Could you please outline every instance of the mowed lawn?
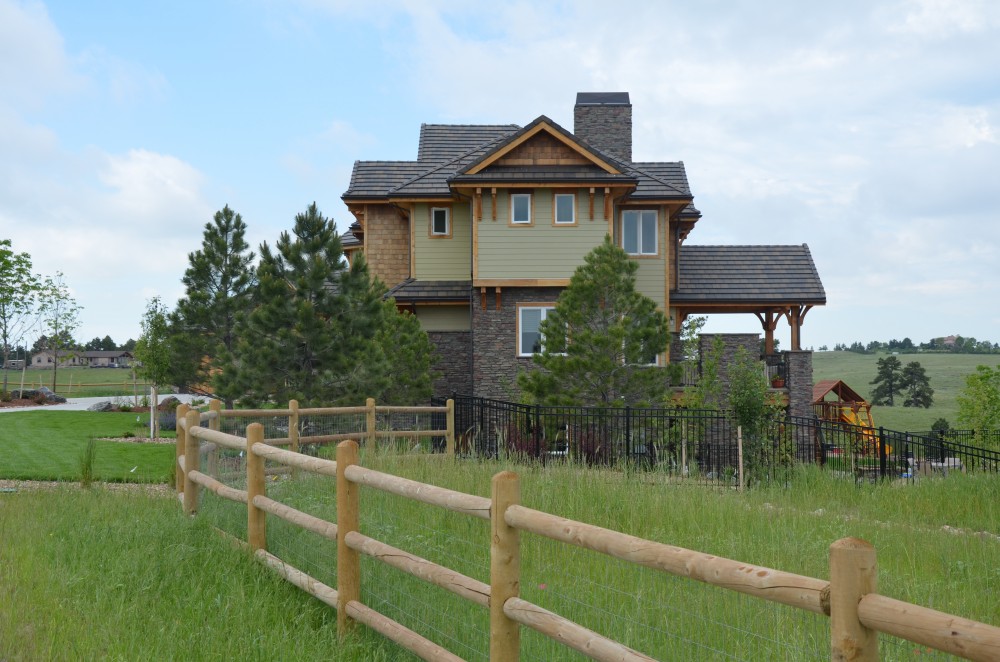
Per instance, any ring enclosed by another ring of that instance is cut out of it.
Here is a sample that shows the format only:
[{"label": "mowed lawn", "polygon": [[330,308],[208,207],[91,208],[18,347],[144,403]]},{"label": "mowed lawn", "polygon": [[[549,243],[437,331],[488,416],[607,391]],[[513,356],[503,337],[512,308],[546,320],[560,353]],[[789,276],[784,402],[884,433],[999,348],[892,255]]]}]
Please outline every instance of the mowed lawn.
[{"label": "mowed lawn", "polygon": [[[945,418],[952,427],[959,427],[957,419],[957,396],[964,389],[966,376],[974,372],[979,364],[994,367],[1000,366],[1000,355],[918,353],[914,354],[900,354],[896,357],[904,367],[911,362],[918,362],[925,370],[934,391],[934,405],[928,409],[903,407],[904,397],[898,399],[894,407],[881,406],[873,407],[872,411],[875,425],[898,431],[927,431],[938,418]],[[861,354],[840,351],[836,352],[814,352],[813,357],[813,377],[816,382],[827,379],[841,379],[865,398],[870,398],[872,387],[870,382],[877,376],[877,359],[885,358],[888,354]]]},{"label": "mowed lawn", "polygon": [[147,442],[101,441],[105,437],[117,438],[130,435],[134,438],[144,433],[148,438],[148,417],[130,413],[55,411],[0,412],[0,478],[27,480],[77,480],[80,476],[81,458],[90,439],[97,439],[94,466],[94,478],[101,481],[166,482],[172,474],[175,451],[172,444],[154,444]]},{"label": "mowed lawn", "polygon": [[[131,369],[74,367],[61,367],[56,374],[57,380],[55,392],[66,397],[112,397],[133,398],[148,393],[148,385],[144,379],[135,377]],[[24,389],[33,389],[42,386],[52,389],[53,374],[51,369],[28,368],[24,374]],[[8,390],[20,390],[22,377],[21,371],[8,371]]]}]

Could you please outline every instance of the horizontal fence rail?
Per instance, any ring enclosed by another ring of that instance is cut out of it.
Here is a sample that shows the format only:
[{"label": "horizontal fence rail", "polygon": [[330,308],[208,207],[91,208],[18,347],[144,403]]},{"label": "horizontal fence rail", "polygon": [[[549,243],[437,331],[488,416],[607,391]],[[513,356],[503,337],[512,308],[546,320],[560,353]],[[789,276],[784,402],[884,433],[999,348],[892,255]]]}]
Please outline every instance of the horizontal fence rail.
[{"label": "horizontal fence rail", "polygon": [[[244,417],[244,411],[201,414],[182,404],[177,417],[177,483],[186,513],[197,513],[199,489],[209,489],[222,498],[247,505],[247,545],[259,561],[283,578],[337,610],[338,630],[345,634],[356,623],[364,624],[426,660],[461,660],[459,656],[361,602],[361,554],[489,610],[491,660],[519,660],[521,626],[526,627],[596,660],[649,660],[653,658],[520,597],[520,534],[525,533],[596,552],[636,565],[830,617],[831,659],[878,660],[878,631],[973,660],[996,660],[1000,654],[1000,628],[892,599],[877,593],[875,551],[867,542],[844,538],[830,547],[830,580],[817,579],[683,549],[521,506],[518,476],[510,471],[494,475],[490,498],[467,494],[369,469],[359,464],[359,443],[353,440],[339,442],[335,461],[272,446],[261,421],[245,425],[245,437],[216,430],[226,418]],[[377,490],[478,519],[490,520],[490,579],[489,584],[360,532],[360,488]],[[325,584],[267,551],[266,518],[268,514],[336,543],[337,588]],[[298,470],[336,479],[336,521],[325,520],[267,496],[265,459]],[[246,456],[246,490],[230,487],[200,469],[203,445],[237,450]],[[452,403],[443,411],[395,411],[404,414],[446,413],[445,435],[455,435]],[[370,400],[368,407],[353,410],[346,415],[363,414],[370,422],[379,411]],[[362,441],[371,440],[371,425],[365,429]],[[293,405],[283,416],[300,414]],[[882,456],[897,457],[887,447]],[[297,429],[293,419],[287,429]]]}]

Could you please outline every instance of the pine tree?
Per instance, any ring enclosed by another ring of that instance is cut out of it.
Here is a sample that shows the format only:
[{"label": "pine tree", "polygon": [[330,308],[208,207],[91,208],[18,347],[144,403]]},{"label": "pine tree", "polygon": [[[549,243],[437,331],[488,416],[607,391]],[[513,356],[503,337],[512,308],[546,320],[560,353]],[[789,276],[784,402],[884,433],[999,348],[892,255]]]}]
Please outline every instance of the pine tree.
[{"label": "pine tree", "polygon": [[415,316],[409,312],[397,310],[394,300],[390,299],[383,303],[383,318],[375,338],[378,356],[385,374],[391,376],[380,390],[378,400],[397,405],[414,405],[426,403],[432,393],[432,381],[437,375],[431,370],[435,349]]},{"label": "pine tree", "polygon": [[910,362],[904,368],[902,374],[902,388],[905,392],[906,396],[903,407],[917,407],[930,408],[933,403],[934,390],[930,386],[929,379],[924,368],[917,362]]},{"label": "pine tree", "polygon": [[902,364],[896,356],[888,356],[877,360],[877,376],[869,383],[876,387],[871,391],[872,404],[894,406],[894,395],[902,395]]},{"label": "pine tree", "polygon": [[217,381],[220,393],[226,397],[238,397],[250,404],[296,399],[303,404],[323,404],[356,403],[376,394],[387,379],[373,341],[382,316],[381,286],[371,281],[364,258],[359,257],[349,266],[344,262],[341,243],[333,221],[324,217],[314,203],[296,217],[292,234],[282,233],[273,250],[263,243],[253,310],[238,323],[234,345]]},{"label": "pine tree", "polygon": [[172,364],[172,380],[179,384],[208,384],[213,367],[217,367],[223,354],[233,350],[236,320],[249,310],[251,292],[255,282],[254,256],[245,240],[246,226],[241,216],[227,206],[215,214],[212,221],[204,226],[202,249],[189,254],[189,266],[182,279],[186,292],[170,318],[173,357]]},{"label": "pine tree", "polygon": [[610,405],[639,405],[661,401],[668,387],[666,372],[649,366],[667,347],[668,335],[666,318],[653,301],[635,289],[638,264],[606,236],[604,242],[585,257],[585,263],[577,268],[568,286],[560,295],[555,308],[542,322],[541,331],[544,341],[541,353],[535,355],[534,361],[542,369],[530,371],[519,376],[519,386],[537,402],[545,404]]}]

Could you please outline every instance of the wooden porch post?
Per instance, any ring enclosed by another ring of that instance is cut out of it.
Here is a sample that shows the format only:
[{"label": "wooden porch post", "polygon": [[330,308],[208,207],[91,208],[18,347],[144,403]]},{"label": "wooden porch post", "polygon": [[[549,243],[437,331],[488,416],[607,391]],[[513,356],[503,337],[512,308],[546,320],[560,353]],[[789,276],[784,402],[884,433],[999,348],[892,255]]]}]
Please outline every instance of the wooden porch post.
[{"label": "wooden porch post", "polygon": [[765,335],[765,355],[774,355],[774,331],[777,325],[777,320],[773,311],[767,311],[762,315],[756,312],[756,315],[760,321]]},{"label": "wooden porch post", "polygon": [[789,322],[791,329],[791,350],[796,351],[801,350],[800,336],[801,322],[801,311],[799,307],[793,307],[790,312]]}]

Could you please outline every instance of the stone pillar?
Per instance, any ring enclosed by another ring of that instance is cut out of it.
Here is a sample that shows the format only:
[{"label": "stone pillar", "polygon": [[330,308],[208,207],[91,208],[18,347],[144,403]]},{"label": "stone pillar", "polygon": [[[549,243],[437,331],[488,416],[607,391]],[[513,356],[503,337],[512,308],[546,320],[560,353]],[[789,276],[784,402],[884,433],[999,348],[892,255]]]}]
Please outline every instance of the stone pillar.
[{"label": "stone pillar", "polygon": [[813,382],[812,351],[804,350],[784,352],[788,371],[788,381],[786,385],[789,393],[789,400],[788,413],[792,416],[808,417],[812,415],[812,392]]}]

